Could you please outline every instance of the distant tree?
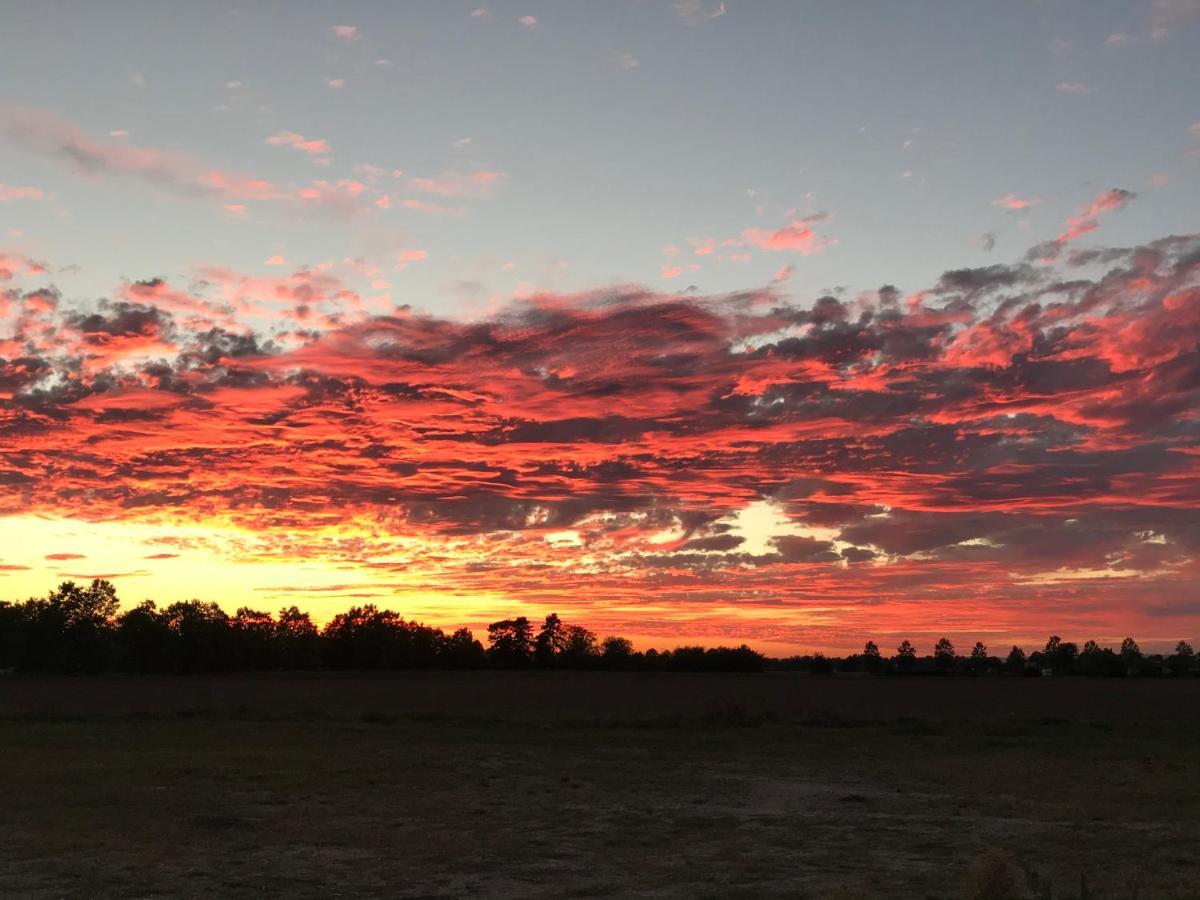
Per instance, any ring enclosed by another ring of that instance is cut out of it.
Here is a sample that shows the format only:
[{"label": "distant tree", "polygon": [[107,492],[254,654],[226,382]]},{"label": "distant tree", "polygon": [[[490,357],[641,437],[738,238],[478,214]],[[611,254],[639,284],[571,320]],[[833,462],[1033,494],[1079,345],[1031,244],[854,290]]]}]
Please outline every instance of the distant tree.
[{"label": "distant tree", "polygon": [[21,614],[22,645],[17,664],[21,669],[74,673],[102,671],[112,665],[116,658],[115,619],[119,606],[115,589],[110,582],[98,578],[85,588],[71,581],[63,582],[43,600],[33,599],[24,604]]},{"label": "distant tree", "polygon": [[633,645],[628,639],[617,636],[608,636],[601,643],[601,657],[606,667],[615,668],[623,668],[629,665],[633,656]]},{"label": "distant tree", "polygon": [[236,650],[235,666],[239,669],[257,670],[274,669],[279,667],[278,646],[276,642],[277,626],[275,619],[269,612],[256,611],[246,607],[240,607],[231,622]]},{"label": "distant tree", "polygon": [[447,667],[457,669],[474,669],[481,668],[485,665],[487,660],[486,653],[482,645],[467,628],[460,628],[448,637],[443,646],[443,655],[444,663]]},{"label": "distant tree", "polygon": [[14,669],[21,663],[21,657],[25,644],[25,617],[23,607],[6,601],[0,601],[0,669]]},{"label": "distant tree", "polygon": [[916,650],[909,640],[904,639],[898,647],[895,660],[897,668],[902,671],[909,671],[913,669],[916,663]]},{"label": "distant tree", "polygon": [[977,674],[987,671],[989,659],[986,645],[981,641],[976,641],[971,651],[969,664],[971,671]]},{"label": "distant tree", "polygon": [[1170,657],[1168,664],[1172,672],[1179,677],[1189,673],[1194,663],[1196,654],[1192,647],[1185,641],[1179,641],[1176,646],[1174,654]]},{"label": "distant tree", "polygon": [[937,642],[934,649],[934,658],[935,664],[940,670],[949,671],[954,668],[956,657],[955,650],[952,642],[947,637],[942,637]]},{"label": "distant tree", "polygon": [[157,607],[153,600],[147,600],[118,616],[116,638],[118,647],[120,667],[126,671],[145,673],[159,673],[176,671],[178,667],[173,645],[174,636],[164,614]]},{"label": "distant tree", "polygon": [[534,647],[534,658],[539,666],[551,667],[562,653],[566,642],[566,628],[556,613],[551,613],[545,617],[544,622],[536,637]]},{"label": "distant tree", "polygon": [[236,660],[232,630],[229,618],[216,604],[193,600],[174,603],[164,609],[162,614],[171,634],[172,656],[177,670],[185,673],[224,672],[234,668]]},{"label": "distant tree", "polygon": [[1011,649],[1006,659],[1005,666],[1007,671],[1013,674],[1023,674],[1026,667],[1026,655],[1020,647],[1014,645]]},{"label": "distant tree", "polygon": [[275,635],[274,639],[279,666],[286,670],[301,670],[318,668],[321,663],[320,635],[309,614],[301,611],[295,605],[281,609],[275,623]]},{"label": "distant tree", "polygon": [[531,626],[526,616],[492,623],[488,627],[488,635],[489,647],[487,652],[490,660],[499,667],[516,668],[527,666],[533,657],[533,639]]},{"label": "distant tree", "polygon": [[1057,674],[1063,675],[1074,673],[1079,652],[1077,645],[1070,642],[1064,642],[1059,635],[1052,635],[1040,654],[1035,654],[1034,661],[1036,665],[1049,667]]},{"label": "distant tree", "polygon": [[559,658],[563,664],[572,667],[583,667],[591,664],[598,657],[598,642],[595,633],[584,627],[576,625],[569,625],[565,627]]},{"label": "distant tree", "polygon": [[1126,637],[1122,642],[1120,650],[1120,656],[1125,665],[1127,673],[1137,673],[1141,667],[1143,656],[1139,646],[1135,640],[1131,637]]},{"label": "distant tree", "polygon": [[878,646],[874,641],[869,640],[865,643],[862,657],[865,670],[873,675],[883,670],[883,661]]}]

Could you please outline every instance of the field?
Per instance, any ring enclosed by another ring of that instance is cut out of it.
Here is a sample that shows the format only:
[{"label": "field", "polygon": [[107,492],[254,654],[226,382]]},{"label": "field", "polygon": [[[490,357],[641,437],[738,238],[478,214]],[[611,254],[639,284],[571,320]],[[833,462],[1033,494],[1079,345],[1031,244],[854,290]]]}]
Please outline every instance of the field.
[{"label": "field", "polygon": [[814,678],[791,674],[737,675],[493,672],[180,678],[0,679],[0,896],[595,897],[621,895],[660,897],[1200,897],[1200,680]]}]

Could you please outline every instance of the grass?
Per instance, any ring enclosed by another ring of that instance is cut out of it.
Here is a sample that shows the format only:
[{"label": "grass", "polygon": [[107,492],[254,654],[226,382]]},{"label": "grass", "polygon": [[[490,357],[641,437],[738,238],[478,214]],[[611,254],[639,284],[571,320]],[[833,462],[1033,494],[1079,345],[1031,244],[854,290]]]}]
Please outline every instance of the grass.
[{"label": "grass", "polygon": [[1113,682],[1104,705],[1089,682],[824,680],[799,677],[435,674],[241,677],[225,679],[6,680],[0,687],[0,896],[593,897],[634,894],[658,897],[1080,897],[1083,877],[1088,897],[1200,897],[1200,684]]}]

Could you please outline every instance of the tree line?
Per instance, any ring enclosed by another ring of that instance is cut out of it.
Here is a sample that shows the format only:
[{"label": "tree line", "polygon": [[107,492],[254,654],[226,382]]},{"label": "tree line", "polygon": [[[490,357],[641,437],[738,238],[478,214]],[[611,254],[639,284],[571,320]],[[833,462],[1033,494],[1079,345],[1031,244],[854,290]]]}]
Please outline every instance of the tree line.
[{"label": "tree line", "polygon": [[264,670],[540,669],[614,669],[678,671],[760,671],[765,658],[748,647],[678,647],[669,651],[635,651],[630,641],[618,636],[601,638],[588,628],[563,622],[557,614],[549,614],[539,626],[522,616],[489,624],[486,647],[465,627],[449,634],[373,605],[357,606],[336,615],[319,629],[308,614],[291,605],[274,615],[244,607],[229,616],[217,604],[191,600],[161,607],[149,600],[122,613],[114,585],[101,579],[86,586],[67,581],[44,597],[16,603],[0,602],[0,670],[72,674],[110,672],[190,674]]},{"label": "tree line", "polygon": [[487,647],[465,628],[448,633],[372,605],[357,606],[338,614],[321,628],[294,605],[274,614],[244,607],[229,616],[216,604],[192,600],[159,607],[151,600],[122,612],[114,585],[102,579],[85,586],[66,581],[45,597],[16,603],[0,602],[0,671],[75,673],[111,672],[191,674],[265,670],[522,669],[613,669],[663,671],[757,671],[779,669],[821,674],[858,673],[877,675],[1073,675],[1110,677],[1200,674],[1197,655],[1186,641],[1179,641],[1173,654],[1143,654],[1135,640],[1126,637],[1117,651],[1088,640],[1082,647],[1052,635],[1044,647],[1028,654],[1014,645],[1004,658],[991,654],[982,641],[961,656],[948,638],[939,639],[930,654],[922,657],[907,639],[887,658],[874,641],[867,641],[862,652],[839,658],[817,654],[772,660],[746,646],[708,648],[688,645],[664,651],[635,651],[630,641],[619,636],[601,637],[583,626],[568,624],[552,613],[537,625],[525,616],[502,620],[487,626]]},{"label": "tree line", "polygon": [[1081,646],[1052,634],[1043,648],[1028,653],[1014,644],[1004,657],[993,655],[982,641],[976,641],[967,655],[960,655],[947,637],[937,640],[930,655],[919,656],[916,647],[908,640],[902,641],[892,657],[884,657],[875,641],[867,641],[862,653],[840,658],[817,654],[778,661],[779,667],[821,674],[860,672],[871,674],[1005,675],[1028,677],[1058,676],[1117,677],[1139,677],[1200,675],[1200,660],[1188,641],[1178,641],[1173,654],[1144,654],[1132,636],[1125,638],[1118,649],[1102,647],[1092,639]]}]

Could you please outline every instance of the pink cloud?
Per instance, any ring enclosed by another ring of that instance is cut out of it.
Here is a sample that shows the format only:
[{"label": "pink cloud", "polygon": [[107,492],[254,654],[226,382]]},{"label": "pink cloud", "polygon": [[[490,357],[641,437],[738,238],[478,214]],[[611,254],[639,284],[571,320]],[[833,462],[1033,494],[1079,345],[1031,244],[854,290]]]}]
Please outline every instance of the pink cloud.
[{"label": "pink cloud", "polygon": [[670,279],[675,278],[682,274],[684,270],[679,266],[673,266],[663,265],[661,268],[661,277],[664,279]]},{"label": "pink cloud", "polygon": [[463,174],[450,172],[438,178],[413,178],[408,182],[411,188],[420,192],[447,197],[471,197],[476,198],[490,195],[506,177],[503,173],[488,171]]},{"label": "pink cloud", "polygon": [[1078,216],[1066,219],[1067,229],[1054,240],[1059,244],[1067,243],[1095,230],[1099,226],[1098,218],[1103,213],[1122,209],[1136,195],[1123,189],[1111,189],[1098,195]]},{"label": "pink cloud", "polygon": [[537,28],[539,24],[537,18],[531,15],[527,15],[519,18],[518,23],[525,27],[531,29]]},{"label": "pink cloud", "polygon": [[266,144],[274,146],[289,146],[307,154],[316,156],[329,154],[329,147],[325,139],[309,139],[298,133],[287,131],[279,131],[266,139]]},{"label": "pink cloud", "polygon": [[341,78],[332,78],[326,80],[327,86],[334,90],[342,90],[345,86],[345,80]]},{"label": "pink cloud", "polygon": [[358,40],[360,36],[357,26],[349,25],[335,25],[331,29],[335,36],[343,40],[352,41]]},{"label": "pink cloud", "polygon": [[270,182],[234,172],[207,169],[197,162],[182,155],[119,141],[99,140],[89,135],[75,124],[44,111],[18,108],[0,111],[0,133],[18,146],[37,155],[62,160],[74,171],[86,176],[115,175],[137,178],[163,189],[187,196],[215,196],[230,200],[255,199],[279,199],[279,193]]},{"label": "pink cloud", "polygon": [[428,251],[421,249],[406,249],[398,252],[397,259],[400,261],[406,262],[423,260],[428,258]]},{"label": "pink cloud", "polygon": [[279,255],[273,255],[265,260],[265,265],[272,266],[281,266],[286,265],[286,259]]},{"label": "pink cloud", "polygon": [[465,211],[461,208],[451,207],[415,198],[404,199],[402,205],[407,209],[425,214],[439,216],[456,217],[464,215]]},{"label": "pink cloud", "polygon": [[818,236],[811,226],[815,222],[824,220],[828,216],[811,216],[804,219],[794,220],[788,225],[773,231],[769,231],[758,228],[745,229],[741,234],[742,242],[766,252],[797,251],[806,256],[823,251],[835,243],[830,239]]},{"label": "pink cloud", "polygon": [[993,205],[1002,207],[1007,210],[1018,211],[1027,208],[1040,202],[1040,198],[1021,199],[1010,193],[1003,197],[993,201]]},{"label": "pink cloud", "polygon": [[40,200],[44,198],[44,192],[40,189],[34,187],[9,185],[0,182],[0,203],[16,200]]}]

